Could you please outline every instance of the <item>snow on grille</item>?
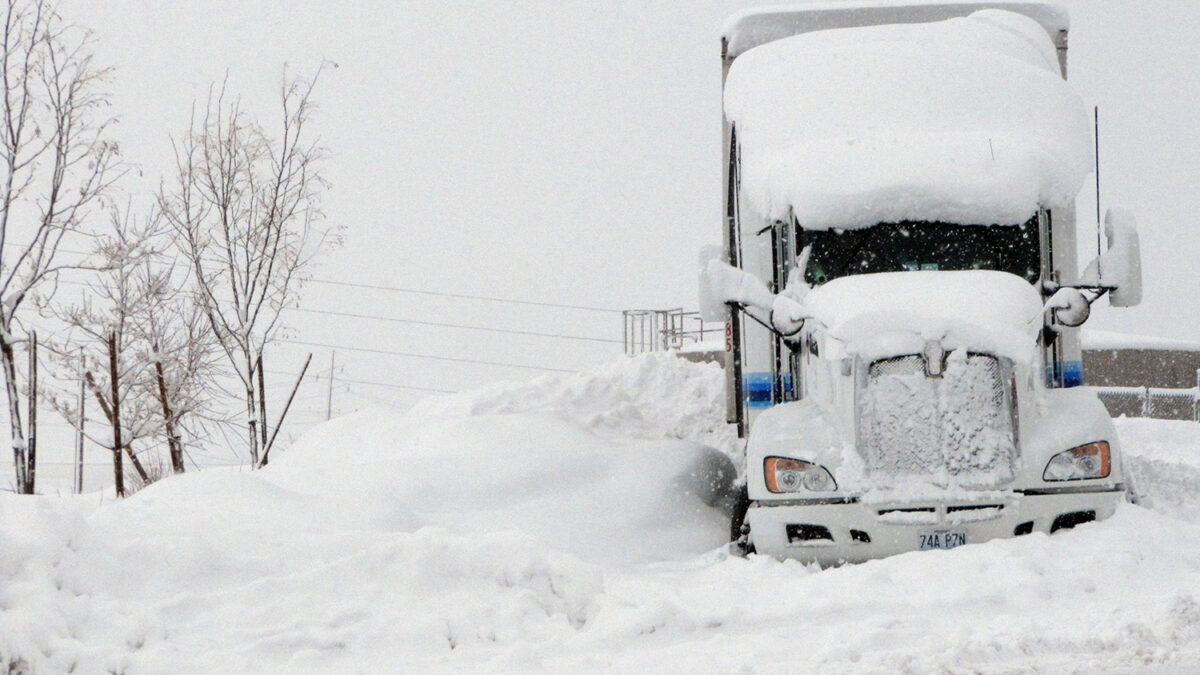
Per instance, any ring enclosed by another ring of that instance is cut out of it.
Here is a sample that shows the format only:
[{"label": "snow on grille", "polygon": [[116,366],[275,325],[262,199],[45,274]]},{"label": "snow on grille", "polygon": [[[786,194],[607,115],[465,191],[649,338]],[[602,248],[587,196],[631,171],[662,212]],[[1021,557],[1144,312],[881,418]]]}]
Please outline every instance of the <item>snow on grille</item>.
[{"label": "snow on grille", "polygon": [[938,485],[996,486],[1012,480],[1016,455],[1010,403],[1004,392],[1004,369],[997,358],[957,350],[948,356],[942,377],[926,376],[923,356],[909,355],[875,361],[869,368],[866,382],[860,393],[861,419],[859,447],[870,473],[877,475],[925,477]]}]

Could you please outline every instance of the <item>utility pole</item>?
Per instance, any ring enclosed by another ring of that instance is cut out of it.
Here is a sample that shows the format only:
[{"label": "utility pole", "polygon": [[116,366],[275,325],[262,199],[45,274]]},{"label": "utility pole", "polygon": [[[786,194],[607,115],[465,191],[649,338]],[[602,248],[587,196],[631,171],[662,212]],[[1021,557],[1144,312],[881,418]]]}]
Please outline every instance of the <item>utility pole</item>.
[{"label": "utility pole", "polygon": [[29,380],[28,403],[28,417],[29,423],[28,446],[27,485],[26,494],[35,494],[36,466],[37,403],[37,340],[36,331],[31,330],[29,336]]},{"label": "utility pole", "polygon": [[331,362],[329,374],[329,380],[327,394],[327,401],[326,420],[331,420],[332,402],[333,380],[336,355],[336,351],[331,351]]},{"label": "utility pole", "polygon": [[262,447],[265,449],[268,443],[268,429],[266,407],[265,377],[264,373],[262,356],[260,353],[257,360],[259,399],[259,408],[261,424],[260,428]]},{"label": "utility pole", "polygon": [[76,445],[76,457],[75,490],[76,494],[82,494],[83,478],[83,457],[85,412],[85,381],[84,374],[85,368],[83,347],[80,347],[79,376],[80,385],[79,392],[79,404]]}]

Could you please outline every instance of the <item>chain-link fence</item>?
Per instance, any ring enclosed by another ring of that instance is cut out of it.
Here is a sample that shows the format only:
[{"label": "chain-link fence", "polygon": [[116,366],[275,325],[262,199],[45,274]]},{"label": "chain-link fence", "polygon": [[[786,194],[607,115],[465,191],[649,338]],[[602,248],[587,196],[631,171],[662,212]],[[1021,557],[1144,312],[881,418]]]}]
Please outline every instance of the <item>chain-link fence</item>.
[{"label": "chain-link fence", "polygon": [[1183,389],[1177,389],[1146,387],[1094,387],[1097,394],[1106,407],[1111,416],[1145,417],[1150,418],[1200,421],[1200,386]]}]

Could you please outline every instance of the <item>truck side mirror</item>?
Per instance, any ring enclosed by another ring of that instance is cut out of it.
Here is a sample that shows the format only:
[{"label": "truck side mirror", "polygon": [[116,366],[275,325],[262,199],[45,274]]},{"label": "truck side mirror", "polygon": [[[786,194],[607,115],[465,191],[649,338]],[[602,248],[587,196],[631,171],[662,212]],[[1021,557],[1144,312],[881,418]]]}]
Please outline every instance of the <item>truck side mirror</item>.
[{"label": "truck side mirror", "polygon": [[730,265],[720,258],[712,257],[703,263],[700,278],[700,296],[701,316],[706,320],[723,320],[728,317],[728,310],[721,307],[726,303],[736,303],[758,309],[765,314],[769,314],[777,303],[777,298],[767,287],[765,283],[752,274]]},{"label": "truck side mirror", "polygon": [[1069,327],[1076,327],[1082,325],[1090,317],[1090,301],[1079,289],[1064,287],[1058,289],[1046,304],[1046,310],[1051,312],[1054,322]]},{"label": "truck side mirror", "polygon": [[710,278],[708,271],[708,261],[713,260],[724,260],[723,250],[717,246],[706,246],[701,249],[699,261],[701,269],[699,280],[699,310],[701,318],[705,321],[726,321],[729,317],[729,310],[723,299],[719,297],[720,289],[715,287],[717,283],[715,279]]},{"label": "truck side mirror", "polygon": [[1131,307],[1140,304],[1142,292],[1140,248],[1135,219],[1131,212],[1120,208],[1112,208],[1107,211],[1104,222],[1104,231],[1108,244],[1108,250],[1089,264],[1083,275],[1083,283],[1110,288],[1109,303],[1115,307]]}]

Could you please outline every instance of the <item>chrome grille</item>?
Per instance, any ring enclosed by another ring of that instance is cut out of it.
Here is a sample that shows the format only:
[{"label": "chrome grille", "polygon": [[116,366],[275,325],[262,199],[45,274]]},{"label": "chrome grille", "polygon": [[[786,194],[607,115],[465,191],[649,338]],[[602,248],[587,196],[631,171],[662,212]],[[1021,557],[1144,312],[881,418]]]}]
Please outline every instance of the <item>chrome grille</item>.
[{"label": "chrome grille", "polygon": [[959,351],[949,354],[941,377],[927,377],[923,355],[906,355],[872,362],[859,395],[860,413],[859,448],[872,475],[913,475],[927,477],[937,484],[995,485],[1012,480],[1016,455],[1010,398],[1005,394],[1005,366],[996,357]]}]

